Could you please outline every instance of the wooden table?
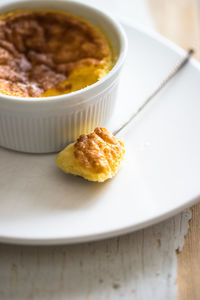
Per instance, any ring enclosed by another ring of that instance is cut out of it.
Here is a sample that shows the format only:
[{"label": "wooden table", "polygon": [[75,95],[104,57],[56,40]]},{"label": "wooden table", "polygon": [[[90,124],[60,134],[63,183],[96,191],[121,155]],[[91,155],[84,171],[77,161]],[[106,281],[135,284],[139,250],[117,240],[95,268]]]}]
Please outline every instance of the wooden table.
[{"label": "wooden table", "polygon": [[[177,298],[177,286],[178,288],[178,300],[200,300],[200,286],[199,282],[200,274],[199,268],[200,262],[200,205],[195,205],[190,212],[189,208],[180,214],[164,222],[125,236],[98,242],[67,246],[53,247],[29,247],[0,245],[0,300],[50,300],[54,299],[59,300],[87,300],[104,300],[108,299],[113,300],[123,299],[128,300],[171,300]],[[147,0],[158,30],[161,33],[185,48],[193,46],[196,51],[196,57],[200,59],[200,15],[200,2],[196,0]],[[117,6],[120,12],[124,11],[127,4],[130,17],[134,4],[131,0],[125,0],[121,1],[115,0],[116,6],[110,1],[104,2],[105,6],[115,11]],[[102,5],[100,0],[95,0],[100,6]],[[134,1],[139,3],[143,0]],[[146,20],[146,25],[150,24]],[[190,228],[188,229],[190,219]]]},{"label": "wooden table", "polygon": [[[200,0],[170,0],[166,1],[160,0],[148,0],[151,11],[159,32],[185,49],[191,48],[191,47],[195,49],[195,58],[200,60]],[[191,208],[192,214],[189,231],[185,239],[183,251],[177,252],[178,264],[178,274],[177,279],[179,300],[186,300],[190,299],[193,300],[200,299],[200,221],[200,203]]]}]

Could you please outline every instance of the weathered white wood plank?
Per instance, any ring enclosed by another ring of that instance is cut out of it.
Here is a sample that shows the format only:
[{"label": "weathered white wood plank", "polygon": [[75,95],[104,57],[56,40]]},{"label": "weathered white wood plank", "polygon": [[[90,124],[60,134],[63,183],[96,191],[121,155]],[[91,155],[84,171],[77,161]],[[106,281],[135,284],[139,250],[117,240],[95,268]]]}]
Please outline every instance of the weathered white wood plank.
[{"label": "weathered white wood plank", "polygon": [[191,216],[188,209],[181,214],[164,222],[132,234],[109,240],[91,243],[67,246],[53,247],[28,247],[0,245],[0,299],[5,300],[15,299],[22,300],[46,300],[57,299],[64,300],[68,299],[87,300],[91,299],[100,300],[110,299],[141,300],[151,299],[156,300],[164,300],[175,299],[176,293],[176,250],[182,248],[184,237],[188,228],[188,221]]}]

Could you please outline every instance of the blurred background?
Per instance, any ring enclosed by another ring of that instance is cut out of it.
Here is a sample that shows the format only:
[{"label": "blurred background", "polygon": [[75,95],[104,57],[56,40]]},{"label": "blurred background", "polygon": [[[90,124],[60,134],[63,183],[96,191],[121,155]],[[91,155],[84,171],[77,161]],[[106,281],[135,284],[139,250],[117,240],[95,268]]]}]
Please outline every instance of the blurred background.
[{"label": "blurred background", "polygon": [[102,9],[108,10],[111,13],[123,19],[125,18],[130,20],[135,23],[139,23],[149,27],[152,26],[159,32],[185,49],[192,47],[195,49],[195,57],[200,59],[200,0],[122,0],[111,0],[107,1],[99,0],[82,0],[82,2],[90,3]]}]

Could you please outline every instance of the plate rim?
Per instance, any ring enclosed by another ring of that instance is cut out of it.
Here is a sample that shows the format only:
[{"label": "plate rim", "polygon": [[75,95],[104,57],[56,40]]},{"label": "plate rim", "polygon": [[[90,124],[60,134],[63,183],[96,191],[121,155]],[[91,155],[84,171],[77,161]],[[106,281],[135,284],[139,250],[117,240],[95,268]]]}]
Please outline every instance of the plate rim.
[{"label": "plate rim", "polygon": [[[150,218],[145,221],[142,221],[136,224],[131,225],[116,229],[110,230],[105,232],[95,233],[84,235],[72,237],[56,237],[58,236],[47,238],[42,237],[34,238],[16,236],[0,235],[0,242],[3,243],[19,245],[28,245],[32,246],[41,245],[42,246],[76,244],[80,243],[97,241],[131,233],[155,224],[165,220],[181,212],[185,209],[191,206],[200,201],[200,193],[194,197],[195,198],[190,199],[166,212]],[[165,37],[153,30],[148,28],[143,25],[134,23],[129,19],[120,18],[119,20],[123,27],[124,26],[130,27],[142,34],[147,36],[159,42],[170,49],[175,52],[181,57],[185,55],[186,51]],[[191,58],[190,63],[195,68],[200,72],[200,64],[195,58]]]},{"label": "plate rim", "polygon": [[182,212],[190,206],[192,206],[200,201],[200,194],[188,201],[185,201],[185,203],[174,208],[156,217],[153,217],[145,221],[141,221],[141,222],[134,225],[127,226],[120,229],[111,230],[103,233],[97,233],[67,238],[65,237],[38,238],[23,238],[15,236],[15,237],[4,236],[0,236],[0,242],[9,244],[13,245],[36,246],[46,246],[67,245],[71,245],[75,244],[100,241],[105,239],[114,238],[127,234],[129,234],[148,227],[159,223]]},{"label": "plate rim", "polygon": [[[182,56],[186,55],[187,51],[182,48],[174,42],[170,40],[166,37],[161,34],[155,30],[146,26],[142,24],[138,23],[134,23],[130,18],[126,18],[120,17],[119,20],[123,27],[124,26],[131,27],[141,33],[157,41],[158,41],[178,54],[178,55]],[[190,61],[189,63],[191,64],[200,71],[200,62],[196,59],[194,57],[190,57]]]}]

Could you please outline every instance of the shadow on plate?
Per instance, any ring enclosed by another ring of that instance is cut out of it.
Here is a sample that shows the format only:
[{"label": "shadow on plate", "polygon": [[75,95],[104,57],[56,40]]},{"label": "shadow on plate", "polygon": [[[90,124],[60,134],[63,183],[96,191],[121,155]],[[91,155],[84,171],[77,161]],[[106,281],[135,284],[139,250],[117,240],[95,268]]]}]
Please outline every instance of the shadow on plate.
[{"label": "shadow on plate", "polygon": [[102,200],[102,195],[108,188],[111,182],[100,183],[90,182],[80,177],[67,174],[64,173],[56,167],[55,162],[56,154],[38,155],[40,154],[25,154],[0,148],[0,163],[1,167],[0,172],[0,218],[6,220],[15,217],[23,216],[32,217],[37,214],[43,214],[41,215],[52,213],[81,210],[89,207]]}]

